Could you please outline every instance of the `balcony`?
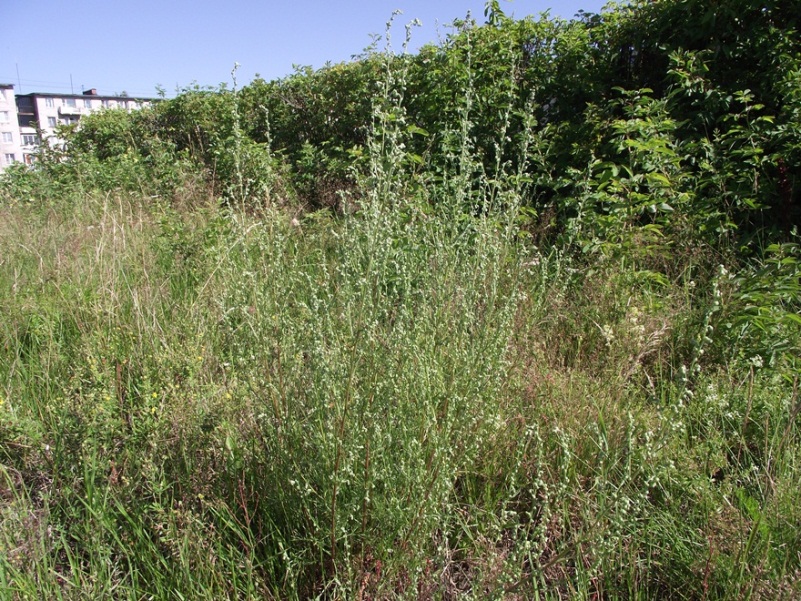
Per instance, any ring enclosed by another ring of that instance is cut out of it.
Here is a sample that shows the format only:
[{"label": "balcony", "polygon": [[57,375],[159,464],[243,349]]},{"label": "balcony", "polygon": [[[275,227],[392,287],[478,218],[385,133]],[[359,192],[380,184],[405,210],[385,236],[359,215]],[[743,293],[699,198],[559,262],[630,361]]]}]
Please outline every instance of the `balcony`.
[{"label": "balcony", "polygon": [[34,134],[21,134],[21,147],[24,149],[34,149],[40,146],[40,142],[39,137]]},{"label": "balcony", "polygon": [[64,105],[58,107],[58,111],[59,115],[66,116],[77,116],[79,117],[84,114],[84,109],[81,107],[75,107]]}]

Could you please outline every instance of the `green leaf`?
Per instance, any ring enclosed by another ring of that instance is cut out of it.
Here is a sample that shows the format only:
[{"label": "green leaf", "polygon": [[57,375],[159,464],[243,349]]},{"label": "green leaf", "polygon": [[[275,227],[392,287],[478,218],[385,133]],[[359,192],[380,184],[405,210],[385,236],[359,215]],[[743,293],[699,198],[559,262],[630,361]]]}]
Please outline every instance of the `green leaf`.
[{"label": "green leaf", "polygon": [[658,173],[648,173],[647,177],[649,184],[657,183],[665,187],[671,187],[671,182],[667,177],[662,174]]},{"label": "green leaf", "polygon": [[801,325],[801,316],[795,313],[794,313],[789,312],[785,313],[784,318],[794,322],[799,325]]}]

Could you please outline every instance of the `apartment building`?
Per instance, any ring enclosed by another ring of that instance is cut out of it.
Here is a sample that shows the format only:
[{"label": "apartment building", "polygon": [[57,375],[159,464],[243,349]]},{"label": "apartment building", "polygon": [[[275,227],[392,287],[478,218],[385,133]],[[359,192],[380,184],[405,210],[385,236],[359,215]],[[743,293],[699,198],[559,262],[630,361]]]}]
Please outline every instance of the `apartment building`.
[{"label": "apartment building", "polygon": [[18,116],[14,93],[14,89],[12,84],[0,84],[0,171],[6,166],[22,159],[21,145],[21,139],[18,121]]},{"label": "apartment building", "polygon": [[15,162],[22,162],[29,165],[33,163],[40,143],[44,140],[51,144],[57,143],[56,126],[79,123],[81,117],[98,110],[109,109],[136,110],[156,101],[152,98],[142,98],[114,95],[99,95],[95,89],[89,89],[80,94],[34,93],[14,95],[12,84],[0,84],[0,93],[6,100],[7,108],[0,100],[0,170]]}]

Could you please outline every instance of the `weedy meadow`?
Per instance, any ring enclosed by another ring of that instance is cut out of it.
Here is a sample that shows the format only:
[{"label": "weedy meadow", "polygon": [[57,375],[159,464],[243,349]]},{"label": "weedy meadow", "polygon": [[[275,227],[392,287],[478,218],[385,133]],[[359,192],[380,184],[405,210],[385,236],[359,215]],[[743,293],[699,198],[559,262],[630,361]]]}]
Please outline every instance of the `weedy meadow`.
[{"label": "weedy meadow", "polygon": [[[361,102],[367,86],[371,105],[357,145],[284,147],[286,120],[266,99],[253,117],[252,88],[186,92],[149,115],[107,114],[74,133],[66,154],[2,180],[0,216],[0,597],[11,599],[631,599],[798,598],[801,578],[798,358],[798,248],[792,233],[780,238],[756,229],[749,255],[738,254],[732,220],[751,218],[710,147],[684,147],[682,124],[670,115],[699,84],[701,68],[688,57],[673,56],[671,76],[682,84],[659,99],[652,90],[614,91],[610,102],[587,107],[584,117],[617,159],[584,156],[558,174],[553,166],[575,134],[543,121],[542,86],[519,94],[523,69],[513,33],[521,27],[488,2],[487,26],[461,26],[440,53],[429,47],[416,56],[375,51],[346,72]],[[458,87],[448,126],[423,128],[418,60],[442,60]],[[757,140],[752,98],[736,105],[722,146]],[[526,22],[568,59],[578,24]],[[140,127],[156,133],[143,147],[100,153],[114,134]],[[223,111],[219,129],[179,130],[198,106]],[[337,74],[325,71],[284,81],[329,86]],[[185,144],[158,134],[158,119],[168,119]],[[487,126],[485,77],[493,79],[491,125]],[[606,14],[614,29],[630,17],[623,12]]]}]

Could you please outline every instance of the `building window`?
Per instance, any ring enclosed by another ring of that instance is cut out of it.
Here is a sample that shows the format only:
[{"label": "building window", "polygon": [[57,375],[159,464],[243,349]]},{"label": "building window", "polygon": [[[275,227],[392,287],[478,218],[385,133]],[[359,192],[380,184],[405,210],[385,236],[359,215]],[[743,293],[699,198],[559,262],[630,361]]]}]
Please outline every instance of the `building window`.
[{"label": "building window", "polygon": [[109,108],[110,106],[110,101],[108,100],[102,100],[102,106],[105,108]]},{"label": "building window", "polygon": [[84,99],[84,107],[90,109],[92,108],[92,103],[90,99]]},{"label": "building window", "polygon": [[34,164],[36,159],[35,155],[25,153],[27,154],[23,154],[23,160],[25,164],[29,166]]},{"label": "building window", "polygon": [[72,98],[68,98],[63,101],[66,106],[74,108],[77,107],[76,99]]},{"label": "building window", "polygon": [[5,156],[5,164],[10,165],[14,163],[16,161],[15,154],[11,153],[7,153],[3,156]]},{"label": "building window", "polygon": [[38,136],[35,134],[22,134],[22,146],[33,146],[38,144]]},{"label": "building window", "polygon": [[2,135],[2,142],[8,144],[13,143],[13,136],[11,132],[3,132]]},{"label": "building window", "polygon": [[48,117],[48,127],[52,128],[56,127],[57,123],[56,117]]},{"label": "building window", "polygon": [[9,122],[10,118],[9,117],[9,111],[0,111],[0,123],[5,123]]},{"label": "building window", "polygon": [[46,97],[45,102],[46,107],[51,108],[52,108],[55,106],[54,99],[52,98],[47,98]]}]

